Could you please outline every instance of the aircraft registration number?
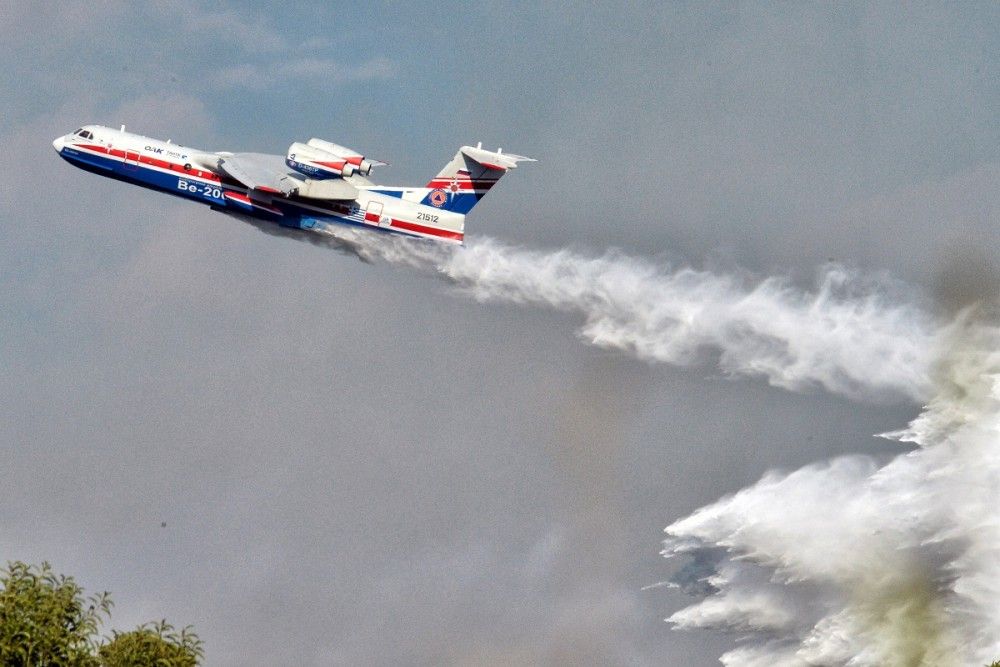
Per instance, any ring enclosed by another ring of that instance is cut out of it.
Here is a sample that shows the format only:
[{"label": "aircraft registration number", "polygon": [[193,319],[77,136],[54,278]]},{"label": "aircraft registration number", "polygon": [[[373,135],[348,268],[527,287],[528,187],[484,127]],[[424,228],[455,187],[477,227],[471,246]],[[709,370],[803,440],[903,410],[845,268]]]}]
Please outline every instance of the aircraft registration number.
[{"label": "aircraft registration number", "polygon": [[193,194],[199,194],[208,197],[219,199],[223,196],[220,188],[205,184],[190,182],[179,178],[177,187],[179,190],[189,192]]},{"label": "aircraft registration number", "polygon": [[421,212],[417,212],[417,219],[435,223],[439,222],[439,216],[425,213]]}]

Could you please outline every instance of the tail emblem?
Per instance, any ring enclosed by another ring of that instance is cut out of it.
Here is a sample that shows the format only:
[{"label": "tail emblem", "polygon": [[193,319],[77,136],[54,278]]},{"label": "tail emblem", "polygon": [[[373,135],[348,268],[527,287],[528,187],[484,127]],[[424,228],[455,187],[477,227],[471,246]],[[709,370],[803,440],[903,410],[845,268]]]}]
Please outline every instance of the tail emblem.
[{"label": "tail emblem", "polygon": [[429,196],[429,202],[432,206],[439,207],[443,206],[447,200],[448,197],[444,191],[440,189],[438,189],[431,192]]}]

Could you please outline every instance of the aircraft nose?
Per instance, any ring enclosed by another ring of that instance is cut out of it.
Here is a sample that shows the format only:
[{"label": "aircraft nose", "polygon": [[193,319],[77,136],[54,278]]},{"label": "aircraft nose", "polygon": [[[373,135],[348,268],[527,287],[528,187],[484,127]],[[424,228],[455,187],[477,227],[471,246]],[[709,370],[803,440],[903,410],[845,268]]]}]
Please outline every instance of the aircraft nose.
[{"label": "aircraft nose", "polygon": [[61,151],[65,144],[64,137],[59,137],[53,140],[52,144],[57,153]]}]

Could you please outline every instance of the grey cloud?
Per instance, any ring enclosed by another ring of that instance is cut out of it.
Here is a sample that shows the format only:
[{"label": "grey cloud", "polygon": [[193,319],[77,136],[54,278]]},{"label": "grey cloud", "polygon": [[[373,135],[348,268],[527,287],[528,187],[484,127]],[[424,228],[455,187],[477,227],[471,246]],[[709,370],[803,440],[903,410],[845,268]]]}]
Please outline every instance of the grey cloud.
[{"label": "grey cloud", "polygon": [[[3,259],[0,429],[8,475],[0,493],[2,557],[51,560],[90,589],[115,592],[117,627],[161,617],[195,625],[206,640],[210,664],[495,663],[547,664],[589,656],[626,664],[713,665],[732,645],[725,635],[673,632],[663,621],[687,603],[679,590],[640,588],[669,577],[672,566],[657,556],[662,525],[758,480],[763,473],[858,451],[884,461],[901,446],[869,437],[908,422],[914,406],[878,408],[823,395],[796,396],[756,381],[721,378],[703,367],[670,370],[578,344],[574,316],[456,299],[435,279],[259,232],[237,220],[74,170],[54,157],[49,141],[86,120],[108,122],[215,150],[273,148],[314,133],[384,152],[399,183],[426,179],[461,143],[479,138],[542,160],[512,175],[473,212],[469,230],[533,247],[625,248],[632,254],[748,267],[754,275],[787,274],[805,283],[828,257],[932,286],[948,252],[968,232],[989,257],[997,150],[994,9],[917,6],[901,14],[891,5],[804,6],[782,10],[766,5],[608,7],[586,12],[508,4],[417,9],[315,10],[310,46],[354,32],[378,47],[371,56],[317,55],[353,67],[386,59],[394,76],[336,91],[317,86],[298,98],[280,79],[264,93],[206,85],[222,68],[246,65],[266,75],[303,27],[300,9],[255,20],[263,12],[213,8],[204,32],[177,7],[139,11],[129,5],[13,6],[4,23],[2,220]],[[175,17],[192,31],[170,29]]]},{"label": "grey cloud", "polygon": [[221,69],[214,77],[215,84],[225,89],[231,87],[255,89],[265,89],[283,82],[306,86],[310,88],[321,88],[353,82],[361,82],[391,78],[395,73],[396,68],[392,62],[384,58],[371,59],[358,64],[349,64],[330,58],[284,58],[278,61],[264,64],[242,64]]}]

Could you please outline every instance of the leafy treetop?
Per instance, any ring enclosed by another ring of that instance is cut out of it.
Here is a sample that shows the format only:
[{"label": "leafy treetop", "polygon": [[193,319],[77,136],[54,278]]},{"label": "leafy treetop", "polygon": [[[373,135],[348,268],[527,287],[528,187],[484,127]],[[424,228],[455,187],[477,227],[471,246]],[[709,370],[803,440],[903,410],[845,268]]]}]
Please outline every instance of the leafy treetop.
[{"label": "leafy treetop", "polygon": [[142,625],[130,632],[112,631],[112,636],[102,641],[98,633],[103,622],[110,617],[112,602],[107,592],[85,597],[82,588],[70,577],[55,574],[47,561],[38,566],[9,561],[5,569],[0,569],[0,666],[14,667],[196,667],[203,656],[202,642],[189,626],[178,631],[164,620]]}]

